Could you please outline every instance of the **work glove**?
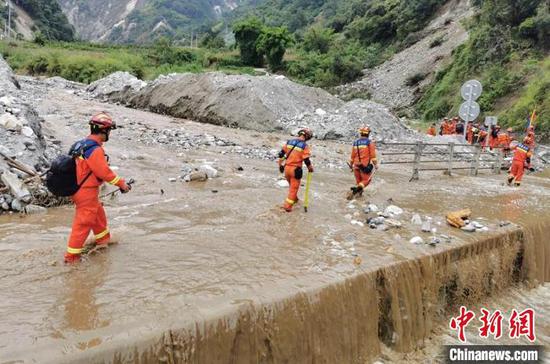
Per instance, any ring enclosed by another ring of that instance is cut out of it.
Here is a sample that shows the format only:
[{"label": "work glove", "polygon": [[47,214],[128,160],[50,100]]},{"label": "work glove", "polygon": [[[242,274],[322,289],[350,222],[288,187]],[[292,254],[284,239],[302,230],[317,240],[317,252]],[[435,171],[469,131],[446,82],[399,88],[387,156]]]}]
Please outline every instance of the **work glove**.
[{"label": "work glove", "polygon": [[314,166],[310,165],[306,168],[308,168],[308,172],[311,173],[315,172],[314,171],[313,167]]},{"label": "work glove", "polygon": [[279,169],[280,173],[284,173],[284,171],[285,167],[283,165],[279,165]]},{"label": "work glove", "polygon": [[120,188],[121,193],[125,194],[126,193],[130,192],[131,188],[132,189],[131,185],[126,183],[125,181],[122,186]]}]

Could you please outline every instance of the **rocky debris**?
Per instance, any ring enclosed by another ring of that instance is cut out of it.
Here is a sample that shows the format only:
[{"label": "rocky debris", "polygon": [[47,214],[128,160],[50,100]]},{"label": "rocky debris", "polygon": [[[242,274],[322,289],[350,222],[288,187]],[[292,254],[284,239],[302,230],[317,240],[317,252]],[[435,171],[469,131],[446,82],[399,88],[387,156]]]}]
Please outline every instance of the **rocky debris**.
[{"label": "rocky debris", "polygon": [[126,98],[145,87],[147,84],[129,73],[119,71],[92,83],[85,89],[94,96],[106,100],[110,98]]},{"label": "rocky debris", "polygon": [[1,54],[0,55],[0,97],[7,95],[10,95],[18,90],[20,86],[14,77],[11,67],[6,63]]},{"label": "rocky debris", "polygon": [[450,0],[424,31],[409,35],[411,46],[394,55],[391,59],[371,70],[366,70],[364,78],[354,83],[338,87],[337,91],[342,97],[347,98],[362,95],[387,105],[394,109],[401,109],[409,107],[417,101],[421,94],[423,89],[432,82],[438,69],[445,65],[453,50],[467,40],[468,34],[461,21],[473,14],[472,8],[468,0]]},{"label": "rocky debris", "polygon": [[393,205],[389,205],[384,211],[384,215],[390,216],[398,216],[404,213],[403,209],[397,206]]},{"label": "rocky debris", "polygon": [[23,123],[14,115],[9,113],[4,113],[4,114],[0,116],[0,126],[9,131],[14,131],[19,132],[21,131],[23,127]]},{"label": "rocky debris", "polygon": [[[48,206],[52,204],[58,204],[59,200],[50,195],[42,184],[39,175],[46,171],[52,159],[61,153],[59,145],[53,138],[48,138],[43,135],[42,128],[43,119],[40,118],[30,103],[36,98],[26,89],[22,88],[14,76],[11,69],[0,56],[0,212],[13,211],[25,213],[25,207],[29,204]],[[34,211],[32,207],[28,211]]]},{"label": "rocky debris", "polygon": [[209,164],[201,164],[200,166],[196,167],[185,162],[181,169],[182,174],[180,176],[181,180],[188,182],[194,181],[203,182],[209,179],[217,178],[220,174],[219,170],[213,166]]},{"label": "rocky debris", "polygon": [[144,87],[133,78],[112,75],[91,85],[88,89],[94,97],[122,103],[133,107],[182,118],[187,118],[201,122],[260,131],[283,131],[291,132],[301,127],[311,127],[318,138],[323,139],[353,138],[359,126],[369,123],[373,130],[373,137],[386,140],[396,140],[414,136],[415,132],[409,129],[384,106],[371,101],[355,100],[347,103],[321,89],[300,85],[289,80],[285,77],[267,76],[229,75],[215,72],[202,74],[186,74],[163,76]]}]

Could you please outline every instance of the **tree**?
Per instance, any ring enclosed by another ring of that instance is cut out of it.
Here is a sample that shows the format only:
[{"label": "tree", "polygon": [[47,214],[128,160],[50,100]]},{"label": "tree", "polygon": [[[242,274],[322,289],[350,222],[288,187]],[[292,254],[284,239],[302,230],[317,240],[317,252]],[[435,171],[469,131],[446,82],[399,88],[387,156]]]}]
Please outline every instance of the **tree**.
[{"label": "tree", "polygon": [[309,28],[304,37],[303,46],[304,50],[311,52],[313,51],[325,54],[328,52],[333,41],[334,36],[334,32],[330,29],[318,26],[314,26]]},{"label": "tree", "polygon": [[264,26],[258,18],[248,18],[248,19],[238,22],[233,26],[236,42],[240,50],[241,61],[245,65],[259,67],[263,66],[263,53],[257,48],[257,42],[262,33]]},{"label": "tree", "polygon": [[286,27],[271,27],[269,28],[264,28],[260,36],[257,41],[257,51],[266,55],[269,66],[272,71],[276,71],[283,68],[283,58],[287,47],[292,43],[292,39]]}]

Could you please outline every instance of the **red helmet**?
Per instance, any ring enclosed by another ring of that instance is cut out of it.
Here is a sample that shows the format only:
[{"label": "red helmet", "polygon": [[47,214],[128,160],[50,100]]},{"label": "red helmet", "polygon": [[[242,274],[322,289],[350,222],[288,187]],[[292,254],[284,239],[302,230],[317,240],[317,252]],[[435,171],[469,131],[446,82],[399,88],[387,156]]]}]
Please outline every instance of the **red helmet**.
[{"label": "red helmet", "polygon": [[362,135],[366,135],[366,136],[370,135],[371,131],[370,127],[369,125],[365,125],[359,129],[359,134]]},{"label": "red helmet", "polygon": [[100,113],[93,115],[88,124],[94,126],[102,130],[111,129],[116,129],[116,123],[108,113],[104,112],[100,112]]},{"label": "red helmet", "polygon": [[299,129],[298,136],[304,136],[305,140],[309,140],[313,137],[313,133],[310,129],[306,128],[304,128],[300,130]]}]

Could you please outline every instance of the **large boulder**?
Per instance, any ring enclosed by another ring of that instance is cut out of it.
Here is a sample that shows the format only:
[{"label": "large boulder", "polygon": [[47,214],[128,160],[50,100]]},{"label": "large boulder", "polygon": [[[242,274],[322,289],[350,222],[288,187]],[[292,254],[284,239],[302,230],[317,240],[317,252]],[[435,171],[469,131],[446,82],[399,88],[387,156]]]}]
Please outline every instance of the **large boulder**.
[{"label": "large boulder", "polygon": [[103,99],[118,97],[119,98],[125,98],[145,87],[146,83],[127,72],[122,72],[118,71],[104,78],[91,83],[86,90],[96,97]]}]

